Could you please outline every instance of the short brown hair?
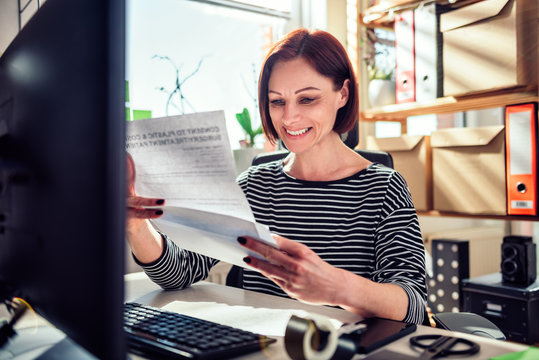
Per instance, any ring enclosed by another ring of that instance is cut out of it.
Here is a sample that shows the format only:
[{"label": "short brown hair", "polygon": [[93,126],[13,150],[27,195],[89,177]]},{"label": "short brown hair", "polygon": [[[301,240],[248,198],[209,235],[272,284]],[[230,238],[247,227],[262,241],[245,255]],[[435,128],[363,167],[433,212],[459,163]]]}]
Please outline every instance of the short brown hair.
[{"label": "short brown hair", "polygon": [[268,83],[275,63],[279,61],[286,61],[298,58],[302,58],[309,62],[318,73],[331,79],[336,90],[342,88],[345,80],[350,79],[348,102],[338,110],[333,130],[340,134],[350,131],[357,121],[359,103],[356,79],[351,63],[345,49],[335,37],[327,32],[319,30],[311,32],[303,28],[293,30],[271,48],[263,64],[259,79],[258,93],[259,97],[259,109],[261,116],[263,129],[268,140],[275,143],[279,137],[272,123],[269,112]]}]

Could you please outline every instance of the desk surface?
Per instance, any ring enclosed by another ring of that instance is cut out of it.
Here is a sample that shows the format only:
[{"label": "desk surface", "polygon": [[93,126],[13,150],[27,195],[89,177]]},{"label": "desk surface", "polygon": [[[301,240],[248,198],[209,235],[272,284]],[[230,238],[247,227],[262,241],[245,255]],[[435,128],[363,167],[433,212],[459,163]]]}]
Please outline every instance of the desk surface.
[{"label": "desk surface", "polygon": [[[322,306],[314,306],[301,303],[297,301],[239,289],[211,283],[198,283],[187,289],[179,291],[163,291],[142,273],[126,274],[126,301],[133,301],[157,307],[163,307],[174,301],[192,302],[194,303],[212,301],[232,306],[236,305],[275,309],[293,309],[302,310],[336,319],[342,322],[354,322],[362,319],[360,317],[344,310]],[[477,342],[481,345],[480,353],[465,359],[487,359],[507,353],[525,350],[528,346],[507,342],[498,341],[472,335],[458,333],[458,335]],[[264,353],[260,352],[244,356],[240,359],[288,359],[283,343],[283,339],[279,338],[277,343],[272,344]],[[409,346],[409,339],[411,335],[398,340],[387,346],[387,349],[412,356],[419,354]],[[451,332],[434,328],[419,326],[417,331],[412,335],[427,334],[442,334],[451,335]],[[464,358],[452,356],[452,359]],[[142,358],[134,356],[133,360]]]}]

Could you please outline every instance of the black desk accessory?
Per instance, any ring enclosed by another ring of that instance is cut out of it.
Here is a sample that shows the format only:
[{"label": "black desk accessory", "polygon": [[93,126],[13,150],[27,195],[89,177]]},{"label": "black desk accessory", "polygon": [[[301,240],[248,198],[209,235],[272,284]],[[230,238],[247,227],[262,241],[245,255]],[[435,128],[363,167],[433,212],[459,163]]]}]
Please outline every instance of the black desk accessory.
[{"label": "black desk accessory", "polygon": [[[410,344],[415,347],[419,347],[424,349],[419,358],[420,359],[431,359],[454,355],[466,356],[470,356],[479,352],[480,348],[479,344],[463,338],[439,335],[435,334],[431,335],[427,334],[428,335],[421,335],[410,338]],[[462,348],[456,349],[459,344],[463,345]]]},{"label": "black desk accessory", "polygon": [[502,331],[493,323],[487,319],[474,313],[464,312],[458,313],[438,313],[433,316],[433,318],[438,328],[441,328],[453,331],[457,331],[500,340],[506,340],[506,338]]},{"label": "black desk accessory", "polygon": [[530,285],[535,281],[537,276],[536,261],[536,246],[533,242],[533,238],[528,236],[515,236],[505,236],[502,245],[502,252],[501,269],[503,282],[509,284],[516,284],[526,286]]},{"label": "black desk accessory", "polygon": [[515,284],[509,284],[503,281],[501,273],[495,273],[462,281],[462,290],[464,298],[464,311],[478,314],[486,318],[496,325],[504,334],[508,340],[529,344],[539,341],[539,298],[539,280],[527,286],[523,286]]},{"label": "black desk accessory", "polygon": [[398,321],[379,318],[369,318],[360,322],[366,324],[367,328],[361,332],[361,336],[358,345],[357,352],[364,354],[369,353],[382,347],[415,331],[418,327],[414,324],[410,324]]}]

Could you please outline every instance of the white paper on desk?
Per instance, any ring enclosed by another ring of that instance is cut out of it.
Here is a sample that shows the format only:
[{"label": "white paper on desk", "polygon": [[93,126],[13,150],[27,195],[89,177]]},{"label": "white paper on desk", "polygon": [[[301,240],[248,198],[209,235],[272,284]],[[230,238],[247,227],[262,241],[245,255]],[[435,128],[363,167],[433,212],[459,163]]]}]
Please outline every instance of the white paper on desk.
[{"label": "white paper on desk", "polygon": [[183,248],[241,266],[246,266],[242,259],[247,255],[246,250],[237,243],[237,236],[246,235],[258,238],[276,247],[276,245],[267,228],[255,222],[249,205],[241,189],[235,180],[235,167],[226,129],[225,119],[223,111],[216,111],[133,121],[127,123],[126,149],[134,159],[136,173],[135,192],[141,196],[167,199],[163,217],[153,221],[155,225]]},{"label": "white paper on desk", "polygon": [[[222,324],[268,336],[284,336],[289,319],[293,314],[302,317],[308,317],[309,313],[303,310],[291,309],[280,309],[258,308],[247,306],[233,306],[221,303],[209,302],[194,302],[174,301],[164,306],[165,310],[171,311]],[[335,328],[339,328],[343,323],[335,319],[330,319]]]}]

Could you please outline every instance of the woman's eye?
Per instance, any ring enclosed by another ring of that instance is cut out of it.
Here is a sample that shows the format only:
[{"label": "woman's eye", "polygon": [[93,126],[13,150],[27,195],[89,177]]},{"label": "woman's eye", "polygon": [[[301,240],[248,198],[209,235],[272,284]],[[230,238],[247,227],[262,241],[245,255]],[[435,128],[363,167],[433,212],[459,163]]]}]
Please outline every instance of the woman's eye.
[{"label": "woman's eye", "polygon": [[271,105],[276,106],[280,106],[284,105],[284,101],[279,99],[275,99],[277,100],[271,100],[270,103]]},{"label": "woman's eye", "polygon": [[308,104],[312,103],[315,99],[314,98],[310,98],[306,97],[307,98],[301,98],[300,100],[300,104]]}]

